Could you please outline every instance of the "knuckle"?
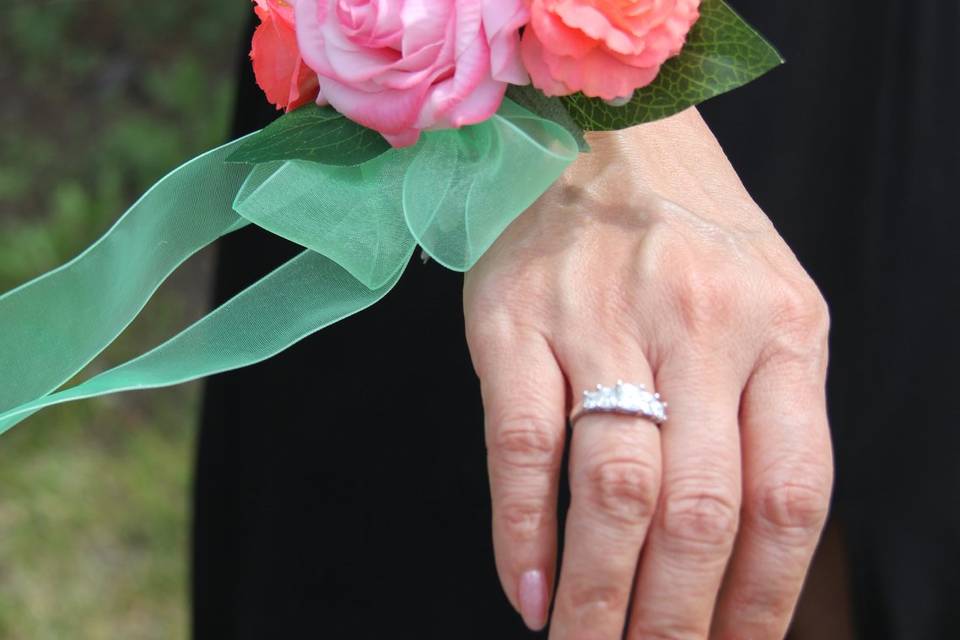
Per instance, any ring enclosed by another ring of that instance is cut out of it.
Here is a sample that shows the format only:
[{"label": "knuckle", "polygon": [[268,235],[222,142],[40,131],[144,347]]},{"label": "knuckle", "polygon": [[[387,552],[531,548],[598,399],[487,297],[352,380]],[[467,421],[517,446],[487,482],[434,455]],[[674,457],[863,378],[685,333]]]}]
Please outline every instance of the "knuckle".
[{"label": "knuckle", "polygon": [[534,416],[526,417],[518,416],[501,421],[494,429],[489,444],[489,453],[496,463],[509,467],[536,470],[551,470],[558,464],[562,450],[562,433],[547,420]]},{"label": "knuckle", "polygon": [[631,525],[636,525],[648,521],[655,509],[659,490],[659,471],[650,464],[638,459],[612,459],[602,461],[594,465],[588,470],[586,479],[597,508],[612,519]]},{"label": "knuckle", "polygon": [[731,268],[709,264],[703,264],[698,260],[694,260],[672,276],[674,301],[682,323],[687,332],[693,336],[712,331],[719,327],[727,327],[735,324],[741,307],[742,286],[738,283],[739,279]]},{"label": "knuckle", "polygon": [[525,309],[501,301],[500,303],[480,305],[483,310],[465,313],[464,319],[465,335],[468,348],[475,370],[483,382],[488,378],[492,379],[502,374],[502,362],[504,357],[516,351],[517,345],[530,342],[540,338],[539,318],[548,317],[546,311],[537,307],[539,302],[531,301]]},{"label": "knuckle", "polygon": [[620,611],[626,609],[630,591],[605,584],[597,584],[591,581],[580,580],[572,584],[567,596],[567,605],[574,611],[582,611],[587,610],[601,614]]},{"label": "knuckle", "polygon": [[689,626],[680,624],[676,624],[654,628],[650,628],[643,626],[639,626],[629,632],[628,640],[704,640],[707,634],[704,630],[690,628]]},{"label": "knuckle", "polygon": [[812,280],[806,277],[797,281],[779,286],[770,305],[770,311],[774,327],[781,338],[781,346],[790,351],[800,349],[805,353],[809,353],[811,347],[825,347],[830,327],[830,314],[828,304]]},{"label": "knuckle", "polygon": [[477,313],[465,314],[465,336],[471,351],[482,352],[500,344],[509,343],[516,332],[516,323],[512,314],[501,306],[483,305],[484,313]]},{"label": "knuckle", "polygon": [[752,631],[751,637],[782,637],[784,625],[790,620],[797,601],[799,586],[795,588],[765,581],[764,583],[751,583],[749,587],[730,594],[729,609],[738,623],[737,628],[726,629],[718,634],[719,638],[729,639],[740,638],[745,628]]},{"label": "knuckle", "polygon": [[499,508],[499,518],[503,531],[507,538],[516,542],[529,542],[537,539],[542,531],[546,528],[552,516],[544,507],[543,503],[530,501],[508,501]]},{"label": "knuckle", "polygon": [[811,534],[818,533],[826,520],[830,504],[830,484],[806,479],[802,480],[790,479],[769,483],[761,488],[752,510],[759,519],[777,529],[798,531]]},{"label": "knuckle", "polygon": [[715,487],[676,491],[666,497],[663,513],[663,529],[669,537],[680,542],[690,543],[711,548],[725,548],[732,545],[739,525],[739,503],[733,492],[724,492]]},{"label": "knuckle", "polygon": [[523,277],[517,277],[516,270],[511,271],[503,269],[487,270],[472,270],[467,273],[464,280],[464,309],[468,322],[472,319],[476,322],[475,327],[482,332],[486,326],[509,330],[512,322],[529,315],[528,311],[549,303],[549,297],[543,293],[551,290],[548,284],[551,273],[535,264],[522,265],[518,267],[523,273]]}]

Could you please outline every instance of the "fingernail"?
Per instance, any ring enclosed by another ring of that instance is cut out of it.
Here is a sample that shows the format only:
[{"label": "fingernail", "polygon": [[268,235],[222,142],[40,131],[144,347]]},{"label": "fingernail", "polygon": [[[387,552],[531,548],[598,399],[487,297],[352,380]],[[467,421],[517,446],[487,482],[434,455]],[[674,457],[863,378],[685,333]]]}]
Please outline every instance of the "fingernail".
[{"label": "fingernail", "polygon": [[533,570],[523,573],[519,581],[518,597],[521,616],[528,627],[535,632],[540,630],[546,625],[547,605],[547,588],[543,573],[538,570]]}]

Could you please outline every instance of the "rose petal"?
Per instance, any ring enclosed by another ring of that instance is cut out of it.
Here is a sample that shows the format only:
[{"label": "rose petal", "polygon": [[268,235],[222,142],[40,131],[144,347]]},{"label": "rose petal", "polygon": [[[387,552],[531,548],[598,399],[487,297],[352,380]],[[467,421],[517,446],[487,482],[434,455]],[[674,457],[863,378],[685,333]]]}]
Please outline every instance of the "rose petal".
[{"label": "rose petal", "polygon": [[501,5],[493,3],[484,3],[483,27],[489,43],[491,62],[491,74],[494,79],[513,84],[524,85],[530,82],[529,76],[523,66],[519,51],[520,40],[519,29],[529,21],[529,12],[522,0],[515,0],[512,14],[499,10]]},{"label": "rose petal", "polygon": [[401,14],[401,18],[404,28],[403,35],[402,56],[409,56],[424,47],[436,44],[447,33],[447,29],[454,19],[453,3],[448,1],[440,2],[433,0],[405,0]]},{"label": "rose petal", "polygon": [[[422,128],[470,125],[492,116],[502,101],[507,82],[525,83],[529,80],[522,63],[519,30],[529,20],[525,0],[293,0],[297,41],[304,63],[319,76],[318,87],[310,87],[310,73],[296,87],[290,85],[290,99],[303,100],[302,92],[316,97],[318,103],[326,101],[349,118],[381,132],[393,145],[414,144]],[[269,3],[284,0],[254,0]]]},{"label": "rose petal", "polygon": [[410,128],[399,132],[391,133],[380,132],[382,136],[394,147],[400,148],[414,145],[418,140],[422,130],[414,128]]},{"label": "rose petal", "polygon": [[497,111],[504,98],[507,84],[487,77],[461,102],[455,106],[433,125],[434,127],[453,128],[480,123],[493,116]]},{"label": "rose petal", "polygon": [[320,86],[322,93],[331,106],[351,119],[365,126],[383,133],[397,133],[414,126],[424,102],[427,86],[420,85],[408,90],[382,90],[375,92],[367,92],[329,78],[320,77]]},{"label": "rose petal", "polygon": [[[416,126],[420,128],[429,128],[446,119],[447,114],[471,95],[484,80],[490,79],[490,59],[488,45],[482,34],[477,34],[458,58],[453,76],[434,85],[428,94]],[[492,109],[495,111],[499,103]]]}]

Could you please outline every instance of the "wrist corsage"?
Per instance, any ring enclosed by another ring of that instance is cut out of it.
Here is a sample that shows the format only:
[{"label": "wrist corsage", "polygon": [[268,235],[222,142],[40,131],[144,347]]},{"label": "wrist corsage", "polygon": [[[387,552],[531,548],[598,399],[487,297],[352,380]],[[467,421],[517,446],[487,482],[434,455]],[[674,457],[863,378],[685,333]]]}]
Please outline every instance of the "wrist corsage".
[{"label": "wrist corsage", "polygon": [[[515,217],[533,203],[587,147],[584,131],[622,129],[667,116],[746,83],[781,63],[779,54],[721,0],[293,0],[255,0],[260,23],[252,40],[251,58],[257,80],[268,100],[286,113],[264,129],[193,158],[156,183],[99,240],[72,261],[0,297],[0,434],[46,406],[122,391],[172,385],[263,361],[320,329],[376,303],[397,283],[417,246],[443,266],[460,271],[470,269]],[[189,257],[221,237],[251,223],[303,246],[303,252],[170,340],[126,363],[63,389],[134,320],[163,281]]]}]

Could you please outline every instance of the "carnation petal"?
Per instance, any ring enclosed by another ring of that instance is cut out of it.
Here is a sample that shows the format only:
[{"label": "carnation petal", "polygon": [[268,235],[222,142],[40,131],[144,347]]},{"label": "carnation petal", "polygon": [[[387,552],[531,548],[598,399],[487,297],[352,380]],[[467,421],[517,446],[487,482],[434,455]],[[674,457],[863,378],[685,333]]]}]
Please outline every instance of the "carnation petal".
[{"label": "carnation petal", "polygon": [[555,14],[546,10],[543,2],[534,0],[531,9],[531,20],[527,30],[534,30],[540,46],[554,54],[577,57],[583,56],[596,47],[598,43],[579,30],[570,28]]},{"label": "carnation petal", "polygon": [[271,13],[287,26],[293,29],[295,22],[295,17],[293,5],[282,0],[255,0],[258,5],[268,7]]},{"label": "carnation petal", "polygon": [[567,0],[556,5],[555,13],[567,27],[581,31],[592,40],[601,42],[614,51],[627,54],[639,53],[644,45],[642,40],[638,40],[612,23],[609,17],[594,7],[583,3],[577,0]]},{"label": "carnation petal", "polygon": [[567,56],[546,56],[545,60],[551,75],[575,91],[580,91],[589,97],[597,97],[606,100],[612,100],[629,95],[635,90],[651,83],[659,72],[659,65],[650,67],[637,67],[626,64],[601,49],[596,49],[588,55],[578,59]]},{"label": "carnation petal", "polygon": [[287,112],[294,110],[316,99],[319,92],[319,81],[317,75],[298,56],[294,71],[291,77],[288,104],[286,108]]},{"label": "carnation petal", "polygon": [[520,50],[523,61],[530,76],[532,84],[546,95],[551,97],[569,95],[577,90],[570,88],[552,74],[544,58],[556,56],[543,48],[533,29],[526,29],[522,36]]},{"label": "carnation petal", "polygon": [[291,80],[294,76],[296,66],[300,60],[295,36],[292,30],[277,21],[272,14],[257,7],[257,12],[262,22],[257,26],[252,39],[250,55],[256,80],[270,102],[279,108],[285,108],[289,105]]},{"label": "carnation petal", "polygon": [[549,95],[563,95],[581,90],[588,96],[612,100],[626,96],[653,81],[663,62],[680,51],[690,28],[698,17],[699,0],[636,0],[624,3],[618,0],[531,0],[531,22],[522,39],[521,52],[534,84]]}]

